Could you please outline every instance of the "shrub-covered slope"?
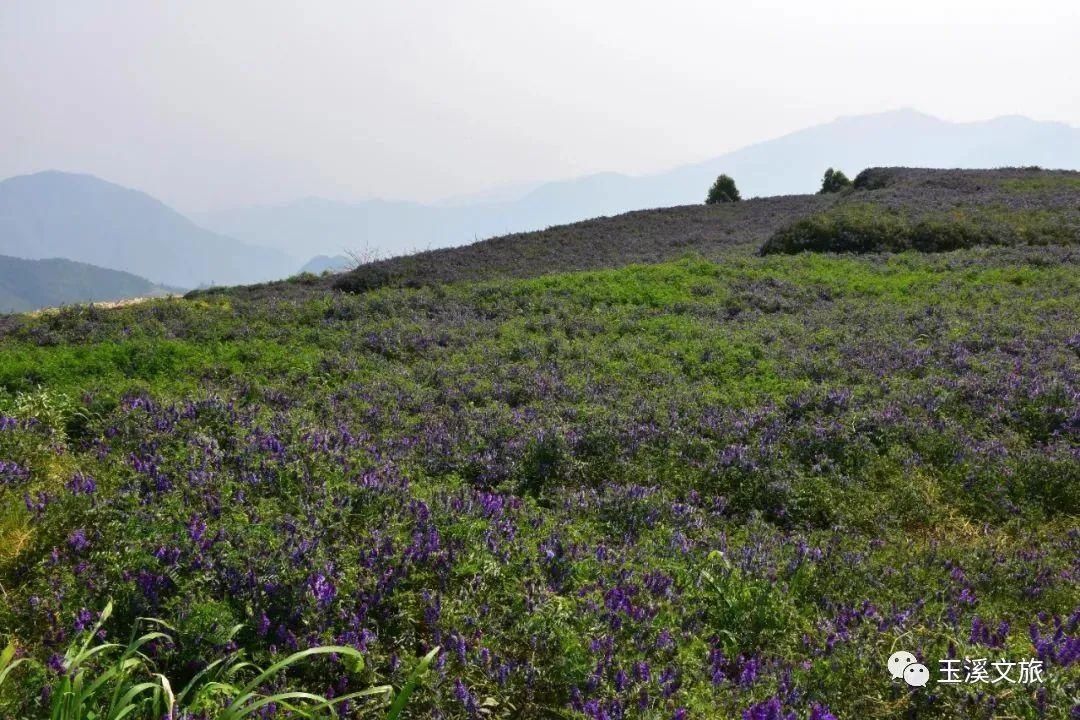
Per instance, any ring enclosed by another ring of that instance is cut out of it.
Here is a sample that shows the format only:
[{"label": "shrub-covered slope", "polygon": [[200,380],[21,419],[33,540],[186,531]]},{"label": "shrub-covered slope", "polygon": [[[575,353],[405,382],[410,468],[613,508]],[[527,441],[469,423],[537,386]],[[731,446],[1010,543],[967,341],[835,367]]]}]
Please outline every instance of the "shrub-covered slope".
[{"label": "shrub-covered slope", "polygon": [[664,262],[693,251],[707,258],[716,258],[734,245],[760,245],[781,226],[828,206],[830,202],[814,195],[757,199],[736,203],[655,209],[590,220],[536,232],[503,236],[462,247],[438,250],[366,264],[336,279],[336,288],[356,292],[386,285],[413,285],[437,282],[515,277],[534,277],[543,274],[620,267],[630,264]]},{"label": "shrub-covered slope", "polygon": [[[147,649],[169,677],[188,677],[226,648],[226,629],[243,624],[234,640],[259,662],[315,643],[349,644],[366,654],[367,673],[356,677],[330,666],[308,670],[305,688],[338,694],[379,682],[402,684],[411,658],[441,645],[433,677],[409,705],[414,717],[725,718],[1066,718],[1080,691],[1079,527],[1080,261],[1069,247],[971,248],[948,254],[755,256],[746,242],[700,257],[622,269],[345,294],[297,283],[292,294],[222,293],[106,311],[78,308],[38,318],[7,318],[0,333],[0,584],[0,632],[45,662],[113,598],[112,631],[122,637],[140,614],[172,623],[177,643]],[[945,657],[1036,659],[1046,664],[1043,683],[910,687],[889,678],[884,661],[901,647],[916,654],[935,673]],[[47,670],[17,675],[0,694],[0,714],[33,713],[42,689],[59,677]],[[682,208],[654,218],[698,216],[701,237],[716,237],[709,211]]]},{"label": "shrub-covered slope", "polygon": [[815,251],[823,252],[899,252],[911,249],[926,252],[939,252],[984,245],[1080,245],[1080,173],[1031,169],[1010,169],[990,171],[953,171],[897,169],[869,169],[856,178],[853,191],[846,192],[835,206],[812,214],[778,230],[761,249],[763,253]]},{"label": "shrub-covered slope", "polygon": [[860,174],[853,190],[833,195],[773,197],[723,205],[678,207],[636,212],[478,242],[464,247],[437,250],[366,264],[332,281],[336,288],[357,293],[386,285],[413,286],[426,283],[511,277],[532,277],[549,273],[620,267],[634,263],[667,261],[691,251],[715,260],[733,247],[770,253],[809,250],[847,252],[922,250],[936,251],[991,244],[1076,244],[1080,239],[1080,173],[1029,169],[979,170],[928,170],[876,167]]}]

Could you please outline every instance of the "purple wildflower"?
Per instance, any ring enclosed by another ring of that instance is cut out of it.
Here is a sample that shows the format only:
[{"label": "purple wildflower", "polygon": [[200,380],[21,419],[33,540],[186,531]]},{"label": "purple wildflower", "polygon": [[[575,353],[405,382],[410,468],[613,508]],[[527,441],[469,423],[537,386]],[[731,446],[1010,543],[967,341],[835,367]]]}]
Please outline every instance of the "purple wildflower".
[{"label": "purple wildflower", "polygon": [[309,579],[309,589],[321,608],[327,607],[334,599],[337,593],[336,588],[324,574],[317,573]]},{"label": "purple wildflower", "polygon": [[96,482],[94,478],[77,471],[68,483],[67,487],[70,492],[75,495],[88,495],[93,494],[96,490]]},{"label": "purple wildflower", "polygon": [[834,714],[825,706],[815,702],[811,706],[811,711],[808,717],[808,720],[838,720],[837,716]]},{"label": "purple wildflower", "polygon": [[780,700],[774,697],[760,703],[751,706],[742,712],[742,716],[743,720],[795,720],[796,716],[794,712],[784,713]]},{"label": "purple wildflower", "polygon": [[76,552],[81,552],[88,548],[90,544],[84,529],[80,528],[71,532],[68,537],[68,544],[71,549]]}]

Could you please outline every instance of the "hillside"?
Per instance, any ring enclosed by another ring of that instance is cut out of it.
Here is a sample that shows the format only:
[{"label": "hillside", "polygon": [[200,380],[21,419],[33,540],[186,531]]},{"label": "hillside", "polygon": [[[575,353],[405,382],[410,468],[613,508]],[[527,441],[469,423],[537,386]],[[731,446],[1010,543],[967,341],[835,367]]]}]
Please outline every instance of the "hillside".
[{"label": "hillside", "polygon": [[909,109],[872,115],[845,117],[700,162],[641,177],[610,172],[543,184],[520,191],[496,193],[497,199],[466,200],[437,205],[379,200],[350,203],[311,198],[282,205],[240,208],[196,216],[199,222],[221,233],[304,257],[317,253],[332,254],[364,248],[377,249],[382,257],[463,244],[490,237],[532,230],[635,210],[701,203],[708,187],[720,172],[736,177],[745,197],[814,193],[826,167],[838,167],[852,175],[863,167],[880,166],[963,168],[1041,165],[1050,168],[1080,169],[1080,129],[1018,117],[1003,117],[983,122],[951,123]]},{"label": "hillside", "polygon": [[169,290],[132,274],[61,259],[31,260],[0,256],[0,313],[20,312],[75,303],[118,300],[126,298],[161,295]]},{"label": "hillside", "polygon": [[88,175],[46,172],[0,181],[0,254],[27,259],[62,258],[127,272],[170,286],[189,287],[210,284],[235,284],[284,277],[295,271],[295,260],[275,250],[245,244],[202,228],[148,195],[112,184]]},{"label": "hillside", "polygon": [[[179,679],[234,648],[263,665],[299,649],[335,643],[363,653],[367,675],[347,674],[331,663],[290,669],[290,682],[335,696],[385,682],[401,688],[418,657],[437,649],[438,663],[408,707],[416,717],[523,717],[832,718],[1063,717],[1080,690],[1077,518],[1080,514],[1080,334],[1080,260],[1073,233],[1024,236],[1030,218],[1075,211],[1076,175],[1018,170],[967,173],[877,168],[846,193],[633,213],[389,263],[394,282],[360,293],[339,292],[321,277],[195,294],[118,309],[72,308],[39,317],[0,317],[0,629],[17,637],[44,667],[113,600],[105,637],[125,638],[141,616],[164,619],[177,642],[154,647],[154,671]],[[861,220],[992,210],[991,240],[942,252],[819,252],[759,252],[811,219],[826,242],[845,241],[851,229],[830,219],[852,206]],[[1046,682],[987,686],[976,702],[963,686],[920,692],[889,678],[883,663],[899,646],[936,670],[939,658],[1007,657],[1044,663]],[[39,676],[22,673],[0,690],[0,711],[35,708]],[[384,697],[376,693],[361,706],[377,716]]]},{"label": "hillside", "polygon": [[781,198],[762,198],[728,205],[694,206],[638,211],[613,217],[594,219],[537,232],[508,235],[461,247],[436,250],[366,264],[340,277],[335,285],[340,289],[361,290],[388,284],[412,284],[505,277],[528,277],[548,273],[616,267],[636,263],[662,262],[694,251],[711,258],[733,246],[762,243],[784,225],[830,205],[833,200],[814,196],[796,196]]},{"label": "hillside", "polygon": [[939,252],[977,246],[1012,245],[1080,245],[1080,173],[1029,168],[982,171],[949,171],[896,168],[872,168],[857,176],[851,189],[837,195],[837,203],[780,228],[761,248],[762,253],[815,251],[836,252],[898,252],[911,249],[927,252]]},{"label": "hillside", "polygon": [[1080,173],[1026,169],[982,170],[921,170],[898,168],[878,168],[865,171],[858,188],[838,194],[765,198],[713,206],[700,205],[635,212],[609,218],[600,218],[537,232],[505,236],[457,248],[442,249],[366,264],[336,279],[335,286],[355,292],[385,285],[404,285],[503,277],[529,277],[554,272],[620,267],[627,264],[670,260],[691,252],[715,260],[735,247],[747,252],[760,250],[778,234],[809,220],[868,212],[872,217],[913,222],[933,219],[937,235],[963,233],[971,244],[994,243],[994,231],[1011,228],[1020,234],[999,238],[1001,242],[1049,242],[1074,244],[1080,241]]}]

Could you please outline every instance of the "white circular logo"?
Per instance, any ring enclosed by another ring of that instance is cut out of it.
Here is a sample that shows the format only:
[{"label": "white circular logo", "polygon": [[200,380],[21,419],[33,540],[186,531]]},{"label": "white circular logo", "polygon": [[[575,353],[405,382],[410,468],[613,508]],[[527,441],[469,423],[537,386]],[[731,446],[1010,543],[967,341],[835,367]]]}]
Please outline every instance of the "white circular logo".
[{"label": "white circular logo", "polygon": [[897,651],[892,654],[888,661],[888,670],[891,676],[895,679],[899,679],[904,678],[904,671],[908,666],[918,663],[917,659],[912,653],[905,651]]},{"label": "white circular logo", "polygon": [[926,685],[929,680],[929,671],[927,667],[918,663],[908,665],[904,670],[903,677],[906,683],[913,687],[921,687]]}]

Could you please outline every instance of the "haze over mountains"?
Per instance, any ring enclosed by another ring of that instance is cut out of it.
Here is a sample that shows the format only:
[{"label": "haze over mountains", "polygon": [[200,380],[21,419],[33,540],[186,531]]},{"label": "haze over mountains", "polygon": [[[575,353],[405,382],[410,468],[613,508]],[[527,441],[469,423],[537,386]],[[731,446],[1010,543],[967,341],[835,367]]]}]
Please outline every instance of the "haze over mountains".
[{"label": "haze over mountains", "polygon": [[50,171],[11,178],[0,183],[0,253],[26,259],[64,258],[131,273],[161,284],[187,288],[210,284],[254,282],[290,274],[296,270],[296,260],[272,249],[255,247],[204,229],[152,197],[91,176]]},{"label": "haze over mountains", "polygon": [[[825,167],[836,167],[852,175],[869,166],[968,168],[1039,165],[1047,168],[1080,169],[1080,128],[1014,116],[973,123],[950,123],[909,109],[840,119],[757,144],[703,162],[652,175],[636,176],[606,173],[523,188],[504,188],[434,204],[380,200],[346,203],[310,198],[279,206],[257,206],[195,216],[195,223],[151,196],[91,176],[49,171],[0,181],[0,254],[26,259],[61,258],[132,273],[154,283],[183,288],[251,283],[286,277],[299,272],[341,268],[343,251],[365,258],[390,257],[415,251],[467,244],[477,240],[642,209],[701,203],[709,185],[720,172],[734,176],[744,197],[814,193]],[[64,273],[57,273],[58,285],[52,297],[43,287],[35,297],[45,306],[76,300],[64,288]],[[18,298],[12,287],[0,284],[0,292]],[[107,281],[95,297],[104,297],[110,286]]]},{"label": "haze over mountains", "polygon": [[735,176],[744,197],[816,192],[824,169],[832,165],[852,175],[868,166],[904,166],[950,168],[982,168],[1033,165],[1062,169],[1080,169],[1080,129],[1057,123],[1035,121],[1015,115],[977,123],[951,123],[909,109],[884,113],[844,118],[750,146],[697,164],[679,167],[663,173],[634,177],[611,172],[540,185],[513,199],[465,204],[434,205],[376,200],[348,204],[310,197],[287,205],[242,208],[197,216],[206,227],[248,242],[267,245],[295,255],[332,254],[373,247],[384,257],[425,249],[461,244],[488,237],[529,230],[638,209],[702,203],[707,188],[720,172]]}]

